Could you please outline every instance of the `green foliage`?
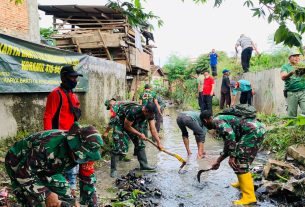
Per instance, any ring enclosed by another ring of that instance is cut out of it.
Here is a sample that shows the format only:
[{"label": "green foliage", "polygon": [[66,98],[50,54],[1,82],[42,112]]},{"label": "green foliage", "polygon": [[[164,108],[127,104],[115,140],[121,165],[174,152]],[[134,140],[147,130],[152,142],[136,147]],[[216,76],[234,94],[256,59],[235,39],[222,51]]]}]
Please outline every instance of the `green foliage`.
[{"label": "green foliage", "polygon": [[168,78],[169,82],[172,82],[178,79],[182,80],[189,76],[192,71],[188,69],[190,63],[189,62],[188,58],[178,56],[174,54],[170,56],[167,62],[163,67],[164,69],[168,74]]},{"label": "green foliage", "polygon": [[[264,114],[258,114],[258,118],[264,123],[268,125],[279,126],[272,129],[268,131],[263,142],[263,147],[272,151],[276,153],[276,157],[281,159],[285,156],[287,148],[292,145],[297,144],[301,144],[305,143],[305,132],[304,128],[305,124],[305,117],[299,116],[295,118],[281,119],[273,114],[269,116]],[[287,122],[288,122],[284,125],[283,122]]]},{"label": "green foliage", "polygon": [[293,118],[288,118],[288,123],[287,121],[286,126],[292,126],[303,127],[304,129],[305,123],[305,119],[304,115],[298,115],[297,117]]},{"label": "green foliage", "polygon": [[278,122],[282,122],[282,119],[281,119],[277,116],[274,114],[269,115],[267,114],[261,113],[257,113],[257,118],[266,125],[274,125],[280,123]]},{"label": "green foliage", "polygon": [[204,55],[201,55],[196,59],[195,63],[191,64],[190,68],[191,70],[192,71],[196,71],[198,69],[209,69],[210,65],[209,62],[210,64],[209,58],[207,54],[202,54]]},{"label": "green foliage", "polygon": [[151,31],[152,30],[154,29],[152,24],[149,23],[149,20],[157,20],[158,25],[160,28],[163,24],[163,21],[151,11],[147,12],[144,11],[144,7],[143,9],[140,0],[132,0],[121,2],[118,0],[108,0],[108,2],[107,6],[122,13],[122,14],[126,16],[130,25],[138,27],[141,29],[148,27]]},{"label": "green foliage", "polygon": [[134,207],[135,205],[133,204],[136,202],[132,199],[128,199],[130,200],[120,201],[119,201],[112,203],[112,207]]},{"label": "green foliage", "polygon": [[23,0],[10,0],[10,2],[15,2],[16,5],[21,4],[25,1]]},{"label": "green foliage", "polygon": [[18,131],[16,135],[17,136],[12,137],[8,137],[6,138],[0,139],[0,157],[4,157],[9,148],[16,142],[30,135],[30,132],[26,131]]},{"label": "green foliage", "polygon": [[170,97],[175,100],[178,104],[182,105],[183,108],[190,108],[197,109],[198,107],[198,103],[196,95],[197,93],[197,83],[195,79],[188,79],[190,80],[186,80],[183,82],[177,82],[176,87],[175,85],[175,90],[171,93]]},{"label": "green foliage", "polygon": [[40,28],[40,35],[44,37],[46,39],[50,39],[52,35],[57,33],[58,32],[54,31],[52,27],[48,27],[50,28]]},{"label": "green foliage", "polygon": [[285,155],[286,151],[288,147],[294,144],[301,144],[305,143],[305,131],[303,127],[278,127],[280,128],[275,128],[267,132],[266,136],[263,142],[263,147],[272,151],[276,153],[276,157],[279,158],[283,159]]}]

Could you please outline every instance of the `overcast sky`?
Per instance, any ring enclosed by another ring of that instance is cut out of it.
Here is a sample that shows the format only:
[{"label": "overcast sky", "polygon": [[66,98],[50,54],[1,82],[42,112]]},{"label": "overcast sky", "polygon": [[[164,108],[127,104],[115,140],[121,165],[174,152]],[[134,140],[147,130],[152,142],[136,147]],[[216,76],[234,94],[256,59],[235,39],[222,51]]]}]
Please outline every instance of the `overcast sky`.
[{"label": "overcast sky", "polygon": [[[268,50],[270,46],[268,43],[268,37],[274,33],[278,25],[275,23],[268,24],[266,20],[262,18],[252,17],[252,12],[247,7],[243,7],[244,0],[227,0],[218,8],[213,7],[214,0],[210,0],[208,4],[195,4],[190,0],[185,0],[184,4],[181,0],[147,0],[144,6],[147,10],[153,11],[155,15],[160,16],[164,22],[164,26],[159,29],[156,25],[154,33],[156,49],[154,49],[155,63],[163,65],[170,54],[175,53],[192,58],[195,58],[201,54],[209,52],[213,48],[224,51],[231,55],[234,51],[234,47],[237,39],[239,38],[240,34],[244,34],[250,37],[257,45],[259,51],[263,52]],[[105,0],[38,0],[38,3],[42,5],[76,4],[81,5],[103,5],[108,2]],[[51,16],[45,16],[44,12],[40,11],[40,27],[52,27],[52,20]],[[303,6],[305,6],[305,0],[296,0]]]}]

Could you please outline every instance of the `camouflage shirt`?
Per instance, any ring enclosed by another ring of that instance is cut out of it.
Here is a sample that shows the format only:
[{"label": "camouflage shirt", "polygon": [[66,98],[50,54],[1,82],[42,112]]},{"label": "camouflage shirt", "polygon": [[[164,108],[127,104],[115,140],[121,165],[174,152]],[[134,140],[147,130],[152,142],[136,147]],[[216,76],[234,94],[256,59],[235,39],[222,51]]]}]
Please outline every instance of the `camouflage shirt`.
[{"label": "camouflage shirt", "polygon": [[157,100],[159,105],[160,105],[160,109],[163,110],[166,106],[166,105],[163,98],[161,96],[157,96]]},{"label": "camouflage shirt", "polygon": [[149,102],[154,102],[155,99],[157,99],[157,96],[155,92],[150,90],[144,90],[144,91],[140,96],[140,100],[142,100],[142,105],[146,105]]},{"label": "camouflage shirt", "polygon": [[[13,170],[13,175],[24,188],[28,190],[31,194],[36,195],[37,199],[41,201],[44,201],[51,191],[47,187],[43,185],[44,181],[57,174],[63,174],[68,170],[77,165],[77,163],[71,158],[70,151],[67,140],[67,131],[57,130],[48,130],[50,131],[45,131],[34,134],[22,140],[15,143],[9,150],[6,156],[6,164],[9,165],[11,170]],[[60,180],[64,187],[66,180]],[[83,182],[80,179],[80,184]]]},{"label": "camouflage shirt", "polygon": [[247,134],[247,138],[252,137],[251,134],[253,134],[253,138],[254,140],[256,136],[263,136],[266,132],[264,125],[260,122],[255,119],[242,119],[237,117],[233,115],[219,115],[214,118],[213,123],[216,126],[216,130],[219,135],[224,139],[224,145],[223,154],[227,156],[235,156],[238,149],[236,148],[237,144],[238,143],[242,141],[244,146],[245,145],[249,145],[250,148],[252,144],[250,140],[243,140],[242,137]]}]

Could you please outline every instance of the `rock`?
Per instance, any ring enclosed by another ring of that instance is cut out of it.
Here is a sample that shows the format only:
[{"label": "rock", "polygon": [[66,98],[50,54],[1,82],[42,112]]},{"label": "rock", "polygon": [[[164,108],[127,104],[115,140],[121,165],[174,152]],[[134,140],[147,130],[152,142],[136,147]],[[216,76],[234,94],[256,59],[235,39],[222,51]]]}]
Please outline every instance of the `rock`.
[{"label": "rock", "polygon": [[287,154],[296,160],[301,164],[304,166],[305,166],[305,145],[293,145],[289,147],[287,151]]},{"label": "rock", "polygon": [[280,175],[287,174],[288,171],[289,176],[299,176],[301,173],[301,171],[299,170],[291,164],[290,163],[286,163],[284,162],[271,159],[269,159],[264,168],[263,172],[264,178],[266,178],[268,180],[275,180],[279,177],[274,175],[276,174]]},{"label": "rock", "polygon": [[268,193],[269,195],[280,194],[280,192],[282,188],[283,184],[278,182],[266,181],[264,181],[262,186],[260,187],[262,192],[264,189],[264,192]]}]

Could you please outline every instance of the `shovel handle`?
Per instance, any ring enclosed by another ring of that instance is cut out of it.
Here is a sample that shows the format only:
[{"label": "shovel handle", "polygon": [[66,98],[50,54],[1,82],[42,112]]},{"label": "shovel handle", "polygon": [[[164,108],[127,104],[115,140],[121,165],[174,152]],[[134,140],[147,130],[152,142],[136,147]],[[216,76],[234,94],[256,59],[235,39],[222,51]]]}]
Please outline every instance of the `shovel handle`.
[{"label": "shovel handle", "polygon": [[[181,163],[186,163],[186,162],[180,155],[173,153],[170,152],[164,149],[159,150],[162,151],[167,154],[172,156],[179,160]],[[152,144],[157,148],[159,149],[158,145],[152,141],[148,139],[147,140],[148,142]]]}]

